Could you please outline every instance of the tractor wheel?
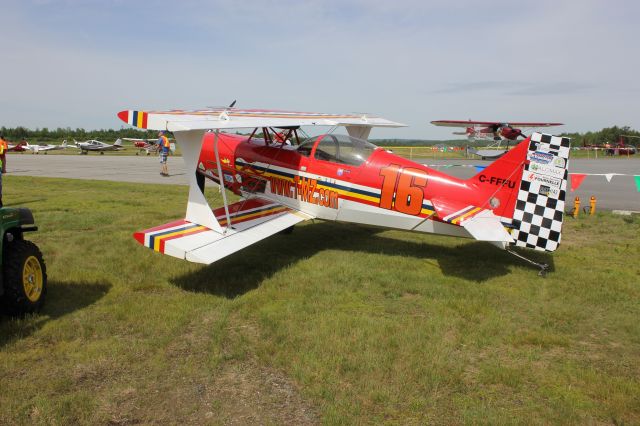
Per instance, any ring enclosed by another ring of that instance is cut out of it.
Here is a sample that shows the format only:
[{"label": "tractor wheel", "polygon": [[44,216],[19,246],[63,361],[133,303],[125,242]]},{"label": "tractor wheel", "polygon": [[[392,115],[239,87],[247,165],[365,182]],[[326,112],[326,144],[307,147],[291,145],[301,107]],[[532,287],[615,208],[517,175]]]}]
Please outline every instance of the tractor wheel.
[{"label": "tractor wheel", "polygon": [[34,243],[24,240],[17,240],[5,245],[3,264],[3,276],[4,294],[0,299],[4,311],[13,315],[18,315],[37,311],[44,301],[47,289],[47,282],[46,267],[41,252]]}]

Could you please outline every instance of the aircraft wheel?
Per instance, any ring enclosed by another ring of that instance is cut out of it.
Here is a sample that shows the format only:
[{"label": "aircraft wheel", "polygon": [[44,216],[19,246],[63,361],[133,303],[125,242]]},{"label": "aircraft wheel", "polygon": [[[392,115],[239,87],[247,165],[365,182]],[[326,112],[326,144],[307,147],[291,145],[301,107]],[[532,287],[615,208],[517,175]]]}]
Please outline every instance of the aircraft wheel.
[{"label": "aircraft wheel", "polygon": [[47,280],[46,267],[41,252],[34,243],[24,240],[16,240],[8,244],[4,251],[3,274],[3,281],[5,292],[1,299],[3,310],[13,315],[18,315],[37,311],[43,304],[47,290]]},{"label": "aircraft wheel", "polygon": [[104,155],[104,152],[102,151],[101,150],[100,155]]},{"label": "aircraft wheel", "polygon": [[135,155],[138,156],[139,154],[137,151]]}]

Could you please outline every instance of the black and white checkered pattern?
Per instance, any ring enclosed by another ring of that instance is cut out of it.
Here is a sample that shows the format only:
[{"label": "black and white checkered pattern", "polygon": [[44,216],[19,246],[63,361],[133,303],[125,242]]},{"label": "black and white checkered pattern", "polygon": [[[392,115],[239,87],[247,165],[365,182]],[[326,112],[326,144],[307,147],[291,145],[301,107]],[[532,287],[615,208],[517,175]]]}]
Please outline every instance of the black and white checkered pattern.
[{"label": "black and white checkered pattern", "polygon": [[568,161],[570,149],[570,139],[553,136],[545,134],[533,133],[527,155],[528,162],[524,169],[512,222],[513,227],[511,234],[515,241],[515,245],[543,251],[552,251],[556,250],[560,242],[565,203],[568,173]]}]

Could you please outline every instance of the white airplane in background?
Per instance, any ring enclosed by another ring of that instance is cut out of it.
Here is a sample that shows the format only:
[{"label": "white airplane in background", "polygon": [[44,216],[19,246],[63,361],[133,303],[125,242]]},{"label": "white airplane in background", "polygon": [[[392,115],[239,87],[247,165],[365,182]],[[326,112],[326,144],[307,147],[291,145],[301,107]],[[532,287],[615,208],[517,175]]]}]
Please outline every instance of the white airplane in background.
[{"label": "white airplane in background", "polygon": [[32,152],[32,154],[38,154],[43,151],[46,156],[48,151],[60,150],[68,148],[66,139],[62,144],[58,145],[48,144],[32,145],[28,143],[21,145],[24,149]]},{"label": "white airplane in background", "polygon": [[75,146],[81,150],[80,153],[86,155],[90,151],[96,151],[103,155],[105,151],[117,151],[125,149],[122,145],[122,139],[117,139],[114,144],[111,145],[97,140],[90,140],[79,142],[74,140]]}]

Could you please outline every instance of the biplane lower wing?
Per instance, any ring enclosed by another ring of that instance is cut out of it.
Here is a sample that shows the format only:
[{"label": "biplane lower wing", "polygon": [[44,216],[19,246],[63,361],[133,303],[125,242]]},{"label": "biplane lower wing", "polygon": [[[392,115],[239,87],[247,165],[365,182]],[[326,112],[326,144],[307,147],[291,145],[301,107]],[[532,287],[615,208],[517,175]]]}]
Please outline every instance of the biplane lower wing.
[{"label": "biplane lower wing", "polygon": [[259,241],[308,219],[312,217],[279,204],[256,198],[237,202],[229,205],[229,216],[232,224],[228,227],[224,208],[217,209],[213,212],[220,225],[225,227],[226,231],[222,233],[210,229],[187,220],[179,220],[135,233],[134,238],[142,244],[158,252],[197,263],[210,264]]}]

